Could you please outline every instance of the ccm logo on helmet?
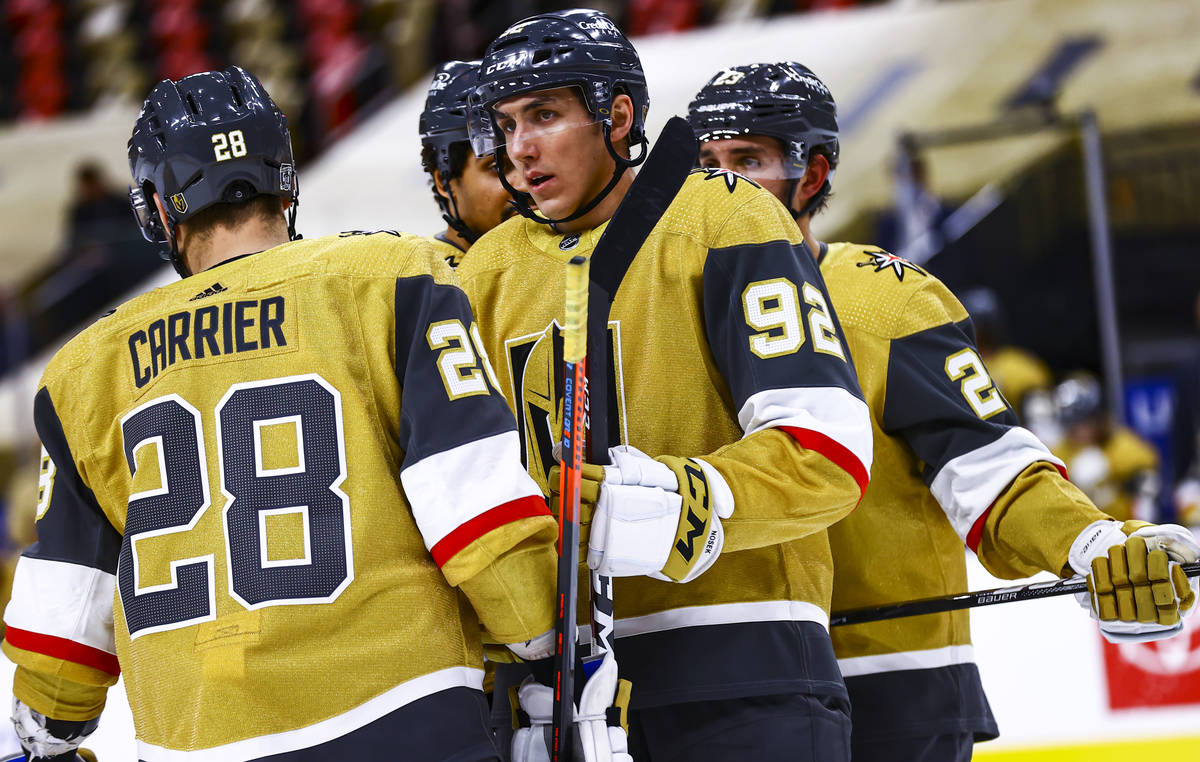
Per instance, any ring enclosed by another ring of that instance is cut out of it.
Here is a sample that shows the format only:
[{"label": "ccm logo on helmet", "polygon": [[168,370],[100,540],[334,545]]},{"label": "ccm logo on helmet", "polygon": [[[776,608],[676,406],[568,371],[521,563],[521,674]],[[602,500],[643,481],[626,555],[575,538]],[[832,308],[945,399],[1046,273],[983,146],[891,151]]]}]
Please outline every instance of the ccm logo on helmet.
[{"label": "ccm logo on helmet", "polygon": [[488,66],[485,71],[485,74],[490,74],[508,69],[514,69],[532,60],[532,53],[529,51],[520,51],[509,56],[495,63]]}]

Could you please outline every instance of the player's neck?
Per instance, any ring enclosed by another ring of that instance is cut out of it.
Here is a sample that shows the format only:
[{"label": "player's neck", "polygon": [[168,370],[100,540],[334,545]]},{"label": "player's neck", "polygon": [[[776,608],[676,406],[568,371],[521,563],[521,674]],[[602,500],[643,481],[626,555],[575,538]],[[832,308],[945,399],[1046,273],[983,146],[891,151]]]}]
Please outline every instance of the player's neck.
[{"label": "player's neck", "polygon": [[592,229],[611,219],[633,182],[635,175],[631,169],[626,169],[621,178],[609,194],[590,211],[581,217],[570,222],[555,225],[555,229],[560,233],[564,234],[577,233]]},{"label": "player's neck", "polygon": [[453,228],[448,226],[442,235],[443,239],[465,252],[470,248],[471,243],[463,236]]},{"label": "player's neck", "polygon": [[196,274],[230,260],[247,254],[256,253],[286,243],[289,239],[281,221],[253,220],[235,228],[217,227],[201,240],[188,241],[185,237],[180,243],[191,273]]},{"label": "player's neck", "polygon": [[806,214],[796,220],[797,224],[800,229],[804,239],[812,253],[814,257],[818,257],[821,247],[821,242],[814,237],[811,232],[811,214]]}]

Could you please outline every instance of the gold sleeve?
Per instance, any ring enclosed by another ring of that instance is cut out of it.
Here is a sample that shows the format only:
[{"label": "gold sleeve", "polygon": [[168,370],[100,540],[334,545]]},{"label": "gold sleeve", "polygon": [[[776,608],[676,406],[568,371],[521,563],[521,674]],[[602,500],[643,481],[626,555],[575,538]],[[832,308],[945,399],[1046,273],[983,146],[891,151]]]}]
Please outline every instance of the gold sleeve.
[{"label": "gold sleeve", "polygon": [[1083,529],[1095,521],[1112,518],[1096,507],[1081,490],[1064,478],[1054,466],[1044,461],[1030,465],[996,498],[984,523],[977,554],[986,569],[995,576],[1010,579],[1025,577],[1044,570],[1066,577],[1074,574],[1068,564],[1068,554],[1072,543]]},{"label": "gold sleeve", "polygon": [[[74,673],[67,669],[61,670],[59,674],[18,664],[14,675],[13,694],[30,708],[51,719],[73,721],[85,721],[97,717],[104,710],[108,685],[117,682],[115,677],[105,675],[108,680],[104,686],[80,682],[77,678],[82,677],[79,671],[87,668],[65,662],[58,662],[65,666],[78,668]],[[14,649],[5,642],[4,650],[12,659]],[[52,665],[38,665],[46,668]]]},{"label": "gold sleeve", "polygon": [[475,540],[444,565],[442,570],[448,581],[466,594],[486,630],[502,643],[518,643],[532,638],[550,629],[554,621],[554,595],[557,573],[557,524],[549,514],[543,516],[527,517],[504,525]]},{"label": "gold sleeve", "polygon": [[862,494],[856,481],[846,470],[818,452],[804,448],[785,432],[772,428],[754,433],[709,455],[700,457],[718,470],[729,485],[734,497],[734,514],[722,522],[725,532],[724,553],[784,543],[822,530],[849,514],[857,506]]}]

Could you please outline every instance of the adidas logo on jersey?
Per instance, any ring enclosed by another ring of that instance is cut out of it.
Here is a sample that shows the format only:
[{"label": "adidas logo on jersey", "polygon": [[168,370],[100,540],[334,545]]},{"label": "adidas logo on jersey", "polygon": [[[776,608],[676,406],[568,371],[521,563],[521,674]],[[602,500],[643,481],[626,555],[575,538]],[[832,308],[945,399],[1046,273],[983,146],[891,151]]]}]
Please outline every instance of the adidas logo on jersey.
[{"label": "adidas logo on jersey", "polygon": [[218,282],[205,289],[201,292],[190,298],[189,301],[194,301],[209,297],[227,290],[223,285]]}]

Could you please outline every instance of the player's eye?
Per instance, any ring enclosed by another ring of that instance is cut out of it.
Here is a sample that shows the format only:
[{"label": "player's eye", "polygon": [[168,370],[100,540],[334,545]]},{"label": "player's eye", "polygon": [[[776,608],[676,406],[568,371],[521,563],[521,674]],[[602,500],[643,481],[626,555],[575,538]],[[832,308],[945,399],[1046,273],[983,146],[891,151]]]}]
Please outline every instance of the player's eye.
[{"label": "player's eye", "polygon": [[742,160],[742,167],[749,170],[761,168],[762,164],[758,158],[748,157]]},{"label": "player's eye", "polygon": [[536,119],[543,122],[549,121],[555,118],[556,114],[552,111],[543,109],[537,112]]},{"label": "player's eye", "polygon": [[716,160],[710,157],[701,157],[700,162],[700,166],[703,168],[718,168],[719,164]]}]

